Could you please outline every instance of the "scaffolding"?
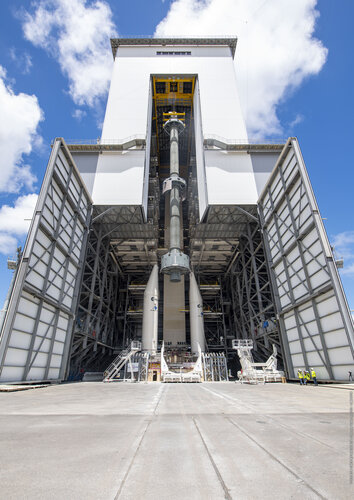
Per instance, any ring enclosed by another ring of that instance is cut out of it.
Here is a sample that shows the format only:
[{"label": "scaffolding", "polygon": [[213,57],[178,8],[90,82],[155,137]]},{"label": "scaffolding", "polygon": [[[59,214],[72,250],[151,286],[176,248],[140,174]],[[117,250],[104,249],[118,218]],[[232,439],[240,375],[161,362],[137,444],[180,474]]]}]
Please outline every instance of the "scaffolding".
[{"label": "scaffolding", "polygon": [[229,380],[228,374],[227,363],[227,359],[224,352],[219,353],[213,352],[215,353],[202,353],[203,377],[205,382],[224,382]]},{"label": "scaffolding", "polygon": [[275,343],[282,361],[282,352],[274,302],[270,280],[270,275],[265,255],[261,230],[258,221],[246,222],[246,232],[240,236],[236,257],[228,271],[225,281],[226,292],[231,302],[230,314],[229,318],[231,331],[236,332],[236,338],[252,340],[254,348],[254,355],[257,360],[264,360],[272,354],[272,347]]},{"label": "scaffolding", "polygon": [[71,353],[71,377],[77,376],[82,367],[94,371],[99,368],[101,363],[112,355],[118,342],[119,331],[117,323],[118,290],[120,282],[119,270],[111,248],[109,239],[102,236],[103,229],[101,225],[97,226],[94,225],[91,229],[89,238],[78,309],[74,326],[74,332]]}]

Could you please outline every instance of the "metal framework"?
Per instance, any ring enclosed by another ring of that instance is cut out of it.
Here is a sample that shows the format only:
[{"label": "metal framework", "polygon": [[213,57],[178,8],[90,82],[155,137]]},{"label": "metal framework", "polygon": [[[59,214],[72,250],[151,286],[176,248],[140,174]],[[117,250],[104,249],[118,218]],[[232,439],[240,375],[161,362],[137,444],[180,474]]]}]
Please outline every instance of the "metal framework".
[{"label": "metal framework", "polygon": [[227,289],[227,294],[231,300],[230,321],[231,329],[235,334],[236,338],[253,340],[254,354],[257,359],[264,359],[272,353],[272,344],[276,344],[277,348],[281,350],[277,321],[268,268],[264,251],[263,240],[259,224],[255,222],[247,222],[247,228],[245,234],[240,237],[235,260],[227,270],[225,282]]},{"label": "metal framework", "polygon": [[79,173],[63,140],[56,138],[32,221],[1,335],[0,356],[0,379],[5,381],[10,380],[62,380],[65,376],[71,341],[71,336],[76,308],[91,213],[91,199],[82,181]]},{"label": "metal framework", "polygon": [[83,370],[102,371],[109,364],[114,354],[123,349],[134,339],[139,339],[141,335],[142,309],[142,296],[151,267],[157,262],[157,245],[159,214],[159,186],[157,177],[150,177],[148,199],[148,223],[144,222],[141,208],[137,206],[95,206],[93,214],[81,287],[79,304],[74,327],[74,336],[71,351],[70,378],[75,379],[80,378]]},{"label": "metal framework", "polygon": [[[67,147],[60,138],[55,141],[22,259],[17,270],[16,278],[3,327],[0,348],[0,380],[60,380],[65,378],[70,357],[70,377],[78,378],[83,370],[101,371],[129,342],[141,340],[142,324],[143,292],[152,268],[165,253],[165,203],[160,198],[160,184],[164,179],[163,167],[170,159],[160,133],[164,112],[169,112],[175,89],[192,96],[194,80],[193,76],[183,79],[153,78],[156,107],[151,113],[156,122],[152,131],[147,212],[135,205],[106,205],[94,206]],[[345,380],[354,363],[353,325],[330,246],[326,236],[297,141],[291,138],[284,147],[257,205],[210,205],[199,220],[198,193],[193,125],[193,106],[189,98],[189,130],[180,148],[186,159],[182,176],[188,180],[187,199],[181,212],[183,230],[177,231],[199,285],[203,300],[204,328],[208,352],[204,356],[205,379],[227,380],[226,361],[232,360],[232,339],[253,339],[255,361],[262,362],[269,358],[276,346],[288,375],[294,377],[297,369],[315,369],[320,379]],[[215,137],[204,140],[204,148],[278,152],[280,145],[237,145]],[[133,355],[139,380],[147,380],[149,358],[142,353]],[[114,148],[144,147],[145,143],[133,139]],[[88,150],[103,148],[110,150],[111,145],[87,145]],[[159,306],[161,329],[164,297],[162,293]],[[72,145],[72,150],[85,151],[85,147]],[[165,92],[157,92],[157,85],[164,85]],[[179,311],[188,314],[188,308]],[[167,98],[166,108],[162,96]]]},{"label": "metal framework", "polygon": [[109,238],[103,236],[103,225],[95,225],[91,228],[81,288],[79,305],[74,325],[74,334],[71,354],[70,375],[75,378],[82,366],[89,370],[99,369],[101,360],[112,354],[114,349],[118,342],[119,331],[117,327],[118,292],[120,281],[118,264],[113,254]]},{"label": "metal framework", "polygon": [[334,259],[314,196],[298,144],[294,137],[287,142],[275,168],[260,198],[259,208],[267,255],[272,271],[271,275],[285,358],[289,375],[294,377],[297,369],[314,367],[320,379],[346,379],[354,363],[353,346],[354,342],[353,325]]},{"label": "metal framework", "polygon": [[219,381],[221,382],[228,381],[227,359],[224,353],[202,353],[202,357],[203,375],[205,382],[212,382]]}]

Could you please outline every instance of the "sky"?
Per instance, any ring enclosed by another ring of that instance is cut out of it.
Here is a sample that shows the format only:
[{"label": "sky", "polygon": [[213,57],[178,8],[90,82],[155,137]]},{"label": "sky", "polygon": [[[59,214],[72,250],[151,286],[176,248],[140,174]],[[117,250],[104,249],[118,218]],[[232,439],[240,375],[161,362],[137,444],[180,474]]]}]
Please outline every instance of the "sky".
[{"label": "sky", "polygon": [[109,37],[160,36],[238,36],[238,44],[235,59],[235,66],[242,106],[250,142],[278,141],[294,135],[298,138],[328,236],[338,258],[344,257],[344,269],[340,271],[350,308],[354,311],[354,204],[353,200],[354,168],[351,150],[354,134],[353,48],[354,44],[354,2],[350,0],[124,0],[2,0],[0,20],[0,305],[4,300],[13,272],[7,269],[7,257],[15,257],[17,245],[23,246],[49,157],[51,141],[56,137],[81,141],[100,137],[113,61]]}]

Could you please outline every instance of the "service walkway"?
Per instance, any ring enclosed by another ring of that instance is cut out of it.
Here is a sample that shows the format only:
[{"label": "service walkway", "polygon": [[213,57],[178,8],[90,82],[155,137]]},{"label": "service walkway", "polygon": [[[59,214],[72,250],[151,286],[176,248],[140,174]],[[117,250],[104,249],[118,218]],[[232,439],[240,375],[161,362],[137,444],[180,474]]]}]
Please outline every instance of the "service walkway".
[{"label": "service walkway", "polygon": [[351,391],[324,387],[304,387],[288,384],[251,386],[226,383],[179,385],[112,383],[78,383],[13,393],[0,393],[0,499],[85,499],[200,500],[237,499],[313,499],[317,498],[340,499],[354,498],[354,486],[349,484],[350,470],[350,446],[349,411]]}]

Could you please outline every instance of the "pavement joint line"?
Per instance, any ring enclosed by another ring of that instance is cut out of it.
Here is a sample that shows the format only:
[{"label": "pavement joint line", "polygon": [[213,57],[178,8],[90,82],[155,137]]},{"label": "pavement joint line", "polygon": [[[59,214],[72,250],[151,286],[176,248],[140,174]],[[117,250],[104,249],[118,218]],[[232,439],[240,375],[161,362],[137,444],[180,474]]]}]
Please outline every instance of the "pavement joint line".
[{"label": "pavement joint line", "polygon": [[266,418],[270,421],[288,430],[293,433],[301,436],[307,439],[310,439],[324,446],[337,453],[341,455],[346,455],[345,453],[340,451],[316,438],[306,433],[301,432],[293,429],[289,426],[267,415],[264,415],[264,418]]},{"label": "pavement joint line", "polygon": [[320,498],[323,500],[328,500],[310,485],[307,481],[302,478],[294,471],[279,459],[263,446],[254,438],[250,435],[238,424],[228,417],[223,417],[227,420],[234,426],[240,430],[240,431],[260,448],[275,461],[284,468],[300,482],[304,484],[308,488]]},{"label": "pavement joint line", "polygon": [[115,497],[114,496],[114,500],[118,500],[122,492],[124,486],[129,474],[132,467],[135,459],[139,451],[147,431],[152,422],[152,420],[148,420],[147,424],[143,432],[137,447],[132,458],[130,462],[127,470],[121,483],[117,493]]},{"label": "pavement joint line", "polygon": [[221,393],[216,392],[203,386],[201,386],[205,391],[209,392],[214,395],[223,399],[234,402],[235,404],[238,403],[242,405],[253,412],[258,409],[253,406],[254,405],[251,406],[241,400],[227,396]]},{"label": "pavement joint line", "polygon": [[218,468],[213,458],[205,441],[198,425],[195,418],[193,416],[192,419],[200,437],[208,456],[220,483],[224,491],[226,500],[233,500],[232,496],[230,495],[229,490],[226,485]]},{"label": "pavement joint line", "polygon": [[163,392],[164,392],[166,387],[165,385],[161,385],[158,392],[156,396],[157,400],[157,402],[153,411],[153,414],[156,415],[156,412],[162,397]]},{"label": "pavement joint line", "polygon": [[[122,481],[118,491],[115,497],[114,496],[114,500],[118,500],[122,492],[124,486],[129,475],[131,469],[133,465],[135,459],[139,451],[147,431],[152,422],[152,419],[149,419],[140,439],[138,445],[130,462],[127,470]],[[157,400],[153,413],[154,417],[156,415],[156,411],[161,399],[162,395],[164,391],[165,387],[164,385],[161,385],[158,392],[156,396]]]},{"label": "pavement joint line", "polygon": [[[319,440],[308,434],[293,430],[292,428],[278,421],[272,417],[268,415],[264,417],[273,422],[277,425],[279,425],[292,432],[306,438],[309,438],[318,443],[340,454],[340,455],[344,455],[340,451],[325,443],[320,440]],[[230,397],[225,395],[221,393],[218,393],[204,387],[202,387],[202,388],[211,393],[219,397],[229,400],[237,402],[240,401],[241,405],[243,402],[235,398]],[[245,407],[253,410],[254,411],[253,407],[252,409],[246,402]]]}]

